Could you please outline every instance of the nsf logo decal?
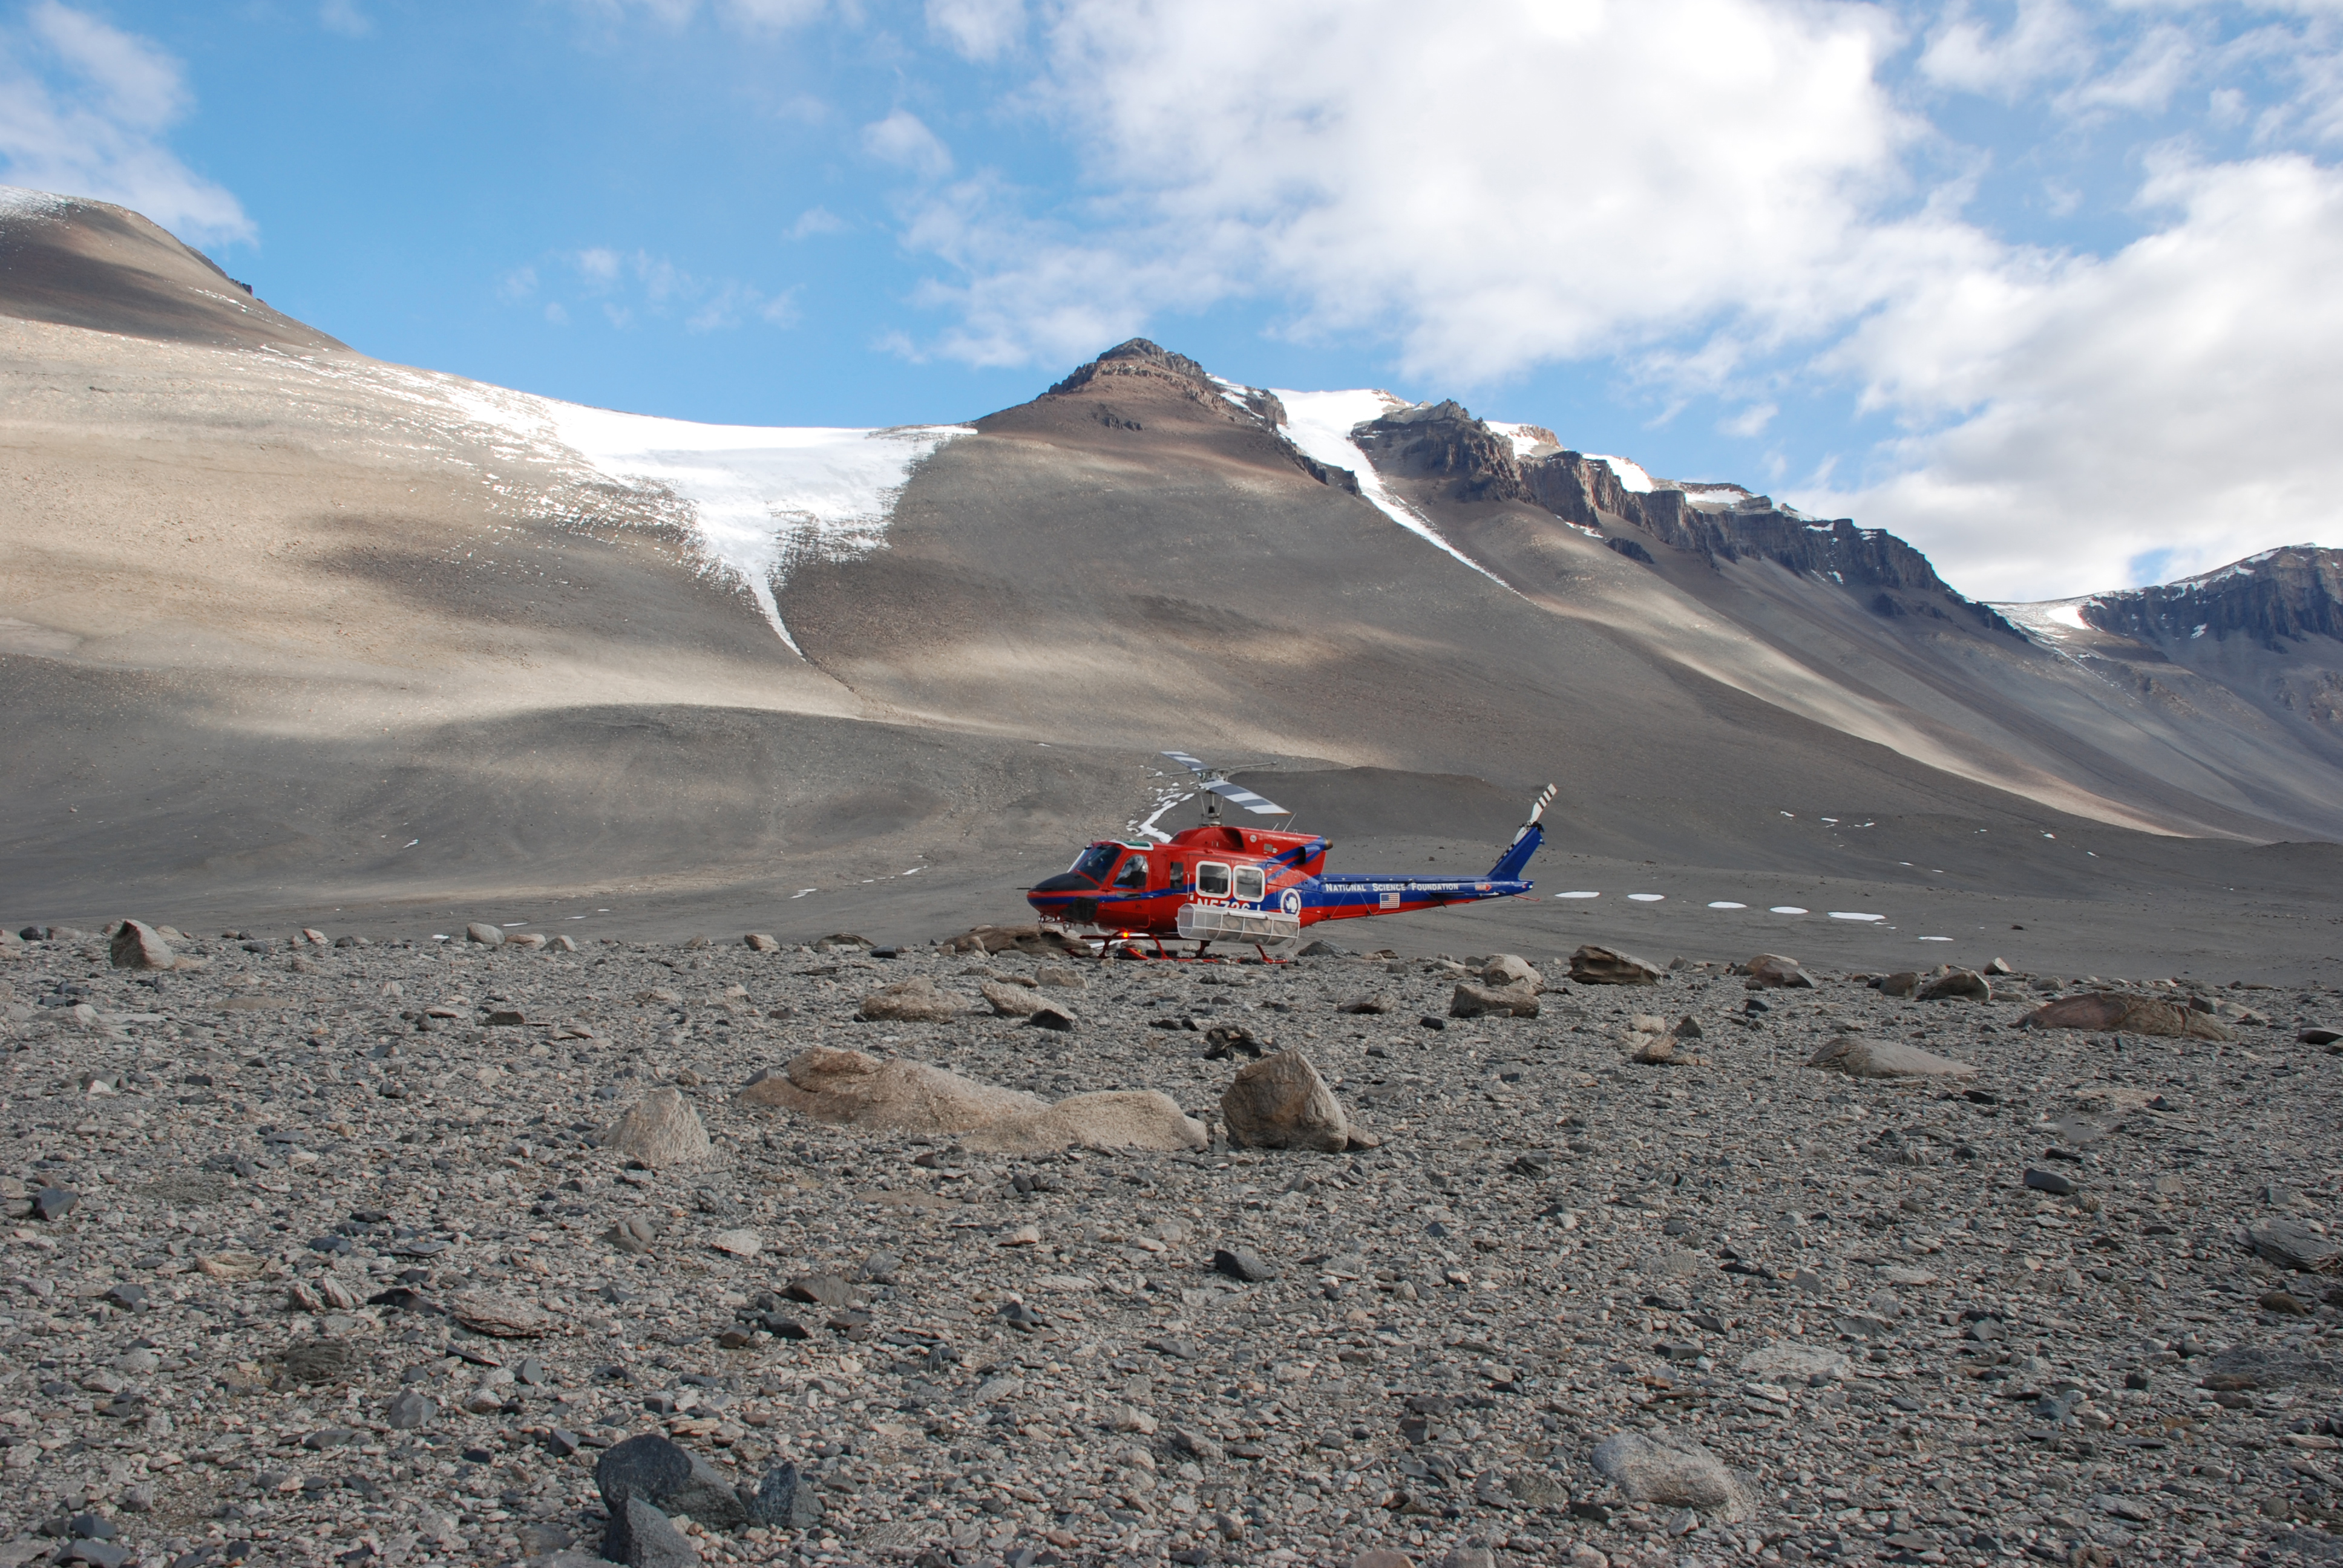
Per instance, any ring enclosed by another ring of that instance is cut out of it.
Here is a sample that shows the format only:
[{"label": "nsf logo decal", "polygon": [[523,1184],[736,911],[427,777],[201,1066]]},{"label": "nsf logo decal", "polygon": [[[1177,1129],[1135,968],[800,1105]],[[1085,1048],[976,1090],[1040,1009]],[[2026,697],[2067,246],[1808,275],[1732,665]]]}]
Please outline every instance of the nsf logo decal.
[{"label": "nsf logo decal", "polygon": [[1284,913],[1291,915],[1298,915],[1302,907],[1302,896],[1297,889],[1288,888],[1282,896],[1281,906]]}]

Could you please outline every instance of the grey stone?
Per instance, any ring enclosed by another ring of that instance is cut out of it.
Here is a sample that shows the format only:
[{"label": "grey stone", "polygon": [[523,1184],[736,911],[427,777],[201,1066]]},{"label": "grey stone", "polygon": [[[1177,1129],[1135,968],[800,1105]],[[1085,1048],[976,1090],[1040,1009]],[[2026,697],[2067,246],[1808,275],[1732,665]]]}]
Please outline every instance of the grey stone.
[{"label": "grey stone", "polygon": [[1633,1501],[1690,1509],[1730,1523],[1753,1517],[1755,1508],[1748,1492],[1725,1466],[1697,1442],[1685,1438],[1622,1431],[1597,1445],[1589,1458],[1592,1465]]},{"label": "grey stone", "polygon": [[629,1495],[620,1508],[614,1510],[603,1555],[629,1568],[684,1568],[701,1561],[696,1544],[674,1525],[668,1514],[639,1495]]},{"label": "grey stone", "polygon": [[430,1425],[437,1414],[437,1406],[432,1399],[417,1391],[409,1388],[391,1398],[385,1411],[385,1424],[393,1430],[403,1431],[417,1430]]},{"label": "grey stone", "polygon": [[1257,1282],[1273,1280],[1279,1277],[1279,1271],[1252,1251],[1241,1249],[1216,1249],[1212,1265],[1216,1271],[1242,1282]]},{"label": "grey stone", "polygon": [[167,971],[175,967],[176,959],[168,944],[155,929],[139,920],[126,920],[119,925],[109,943],[110,962],[114,968]]},{"label": "grey stone", "polygon": [[1342,1152],[1349,1147],[1351,1135],[1346,1116],[1315,1068],[1300,1050],[1287,1049],[1241,1068],[1222,1098],[1221,1108],[1231,1144],[1239,1148],[1308,1149],[1324,1152]]}]

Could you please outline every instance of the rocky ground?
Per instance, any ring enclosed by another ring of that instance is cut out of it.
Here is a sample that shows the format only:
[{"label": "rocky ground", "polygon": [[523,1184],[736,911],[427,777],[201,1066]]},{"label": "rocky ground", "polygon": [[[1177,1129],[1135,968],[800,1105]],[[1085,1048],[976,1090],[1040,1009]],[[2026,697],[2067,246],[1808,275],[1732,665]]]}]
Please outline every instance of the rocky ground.
[{"label": "rocky ground", "polygon": [[[712,1563],[1526,1563],[2331,1561],[2343,1554],[2343,1358],[2335,1281],[2257,1254],[2275,1221],[2309,1262],[2338,1214],[2338,1056],[2299,1032],[2343,1020],[2331,989],[2197,990],[2231,1040],[2016,1030],[2015,1020],[2075,977],[2004,978],[1992,1000],[1903,1000],[1841,975],[1763,992],[1720,968],[1687,965],[1651,987],[1579,986],[1546,954],[1537,1017],[1448,1018],[1452,994],[1485,964],[1321,956],[1271,968],[747,945],[324,945],[295,934],[164,934],[170,970],[115,969],[101,932],[0,943],[7,1081],[0,1315],[0,1563],[589,1563],[606,1538],[596,1462],[624,1438],[659,1432],[749,1489],[793,1464],[798,1493],[776,1523],[741,1523],[720,1489],[669,1546]],[[1034,1095],[1156,1088],[1214,1128],[1208,1150],[1003,1157],[734,1104],[744,1083],[817,1043],[915,1058]],[[1338,1154],[1228,1150],[1217,1105],[1248,1054],[1228,1028],[1311,1059],[1370,1146]],[[706,1159],[645,1169],[599,1139],[623,1111],[673,1086],[710,1137]],[[1974,1063],[1972,1078],[1875,1082],[1803,1065],[1848,1033]],[[865,995],[920,974],[970,1009],[945,1023],[859,1022]],[[991,1015],[978,989],[1041,979],[1071,1032]]]}]

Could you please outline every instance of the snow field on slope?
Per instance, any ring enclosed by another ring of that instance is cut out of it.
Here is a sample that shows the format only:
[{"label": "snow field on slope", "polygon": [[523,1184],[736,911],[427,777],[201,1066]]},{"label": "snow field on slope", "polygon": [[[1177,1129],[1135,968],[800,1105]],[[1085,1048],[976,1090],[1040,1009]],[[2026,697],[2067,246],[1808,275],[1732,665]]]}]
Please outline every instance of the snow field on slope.
[{"label": "snow field on slope", "polygon": [[1362,496],[1396,523],[1500,586],[1510,586],[1446,541],[1423,517],[1392,493],[1351,434],[1354,427],[1410,405],[1391,394],[1373,388],[1310,393],[1273,387],[1289,417],[1282,433],[1302,451],[1322,464],[1352,471],[1358,477]]},{"label": "snow field on slope", "polygon": [[970,427],[936,426],[876,429],[714,425],[589,407],[434,373],[376,364],[351,367],[304,361],[319,374],[366,380],[427,412],[424,421],[447,436],[477,436],[483,426],[505,438],[491,444],[507,456],[589,470],[631,489],[674,498],[712,570],[746,588],[782,643],[803,656],[779,613],[775,595],[796,563],[808,558],[852,558],[878,548],[912,467]]}]

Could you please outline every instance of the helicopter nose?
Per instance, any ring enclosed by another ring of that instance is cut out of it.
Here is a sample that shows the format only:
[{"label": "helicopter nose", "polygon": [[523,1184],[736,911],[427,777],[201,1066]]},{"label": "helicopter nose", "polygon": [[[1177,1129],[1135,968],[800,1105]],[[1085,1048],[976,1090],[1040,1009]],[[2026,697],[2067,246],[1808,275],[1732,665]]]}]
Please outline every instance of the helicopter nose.
[{"label": "helicopter nose", "polygon": [[1075,872],[1069,871],[1056,874],[1035,884],[1031,890],[1034,893],[1071,894],[1092,890],[1097,885],[1094,881]]}]

